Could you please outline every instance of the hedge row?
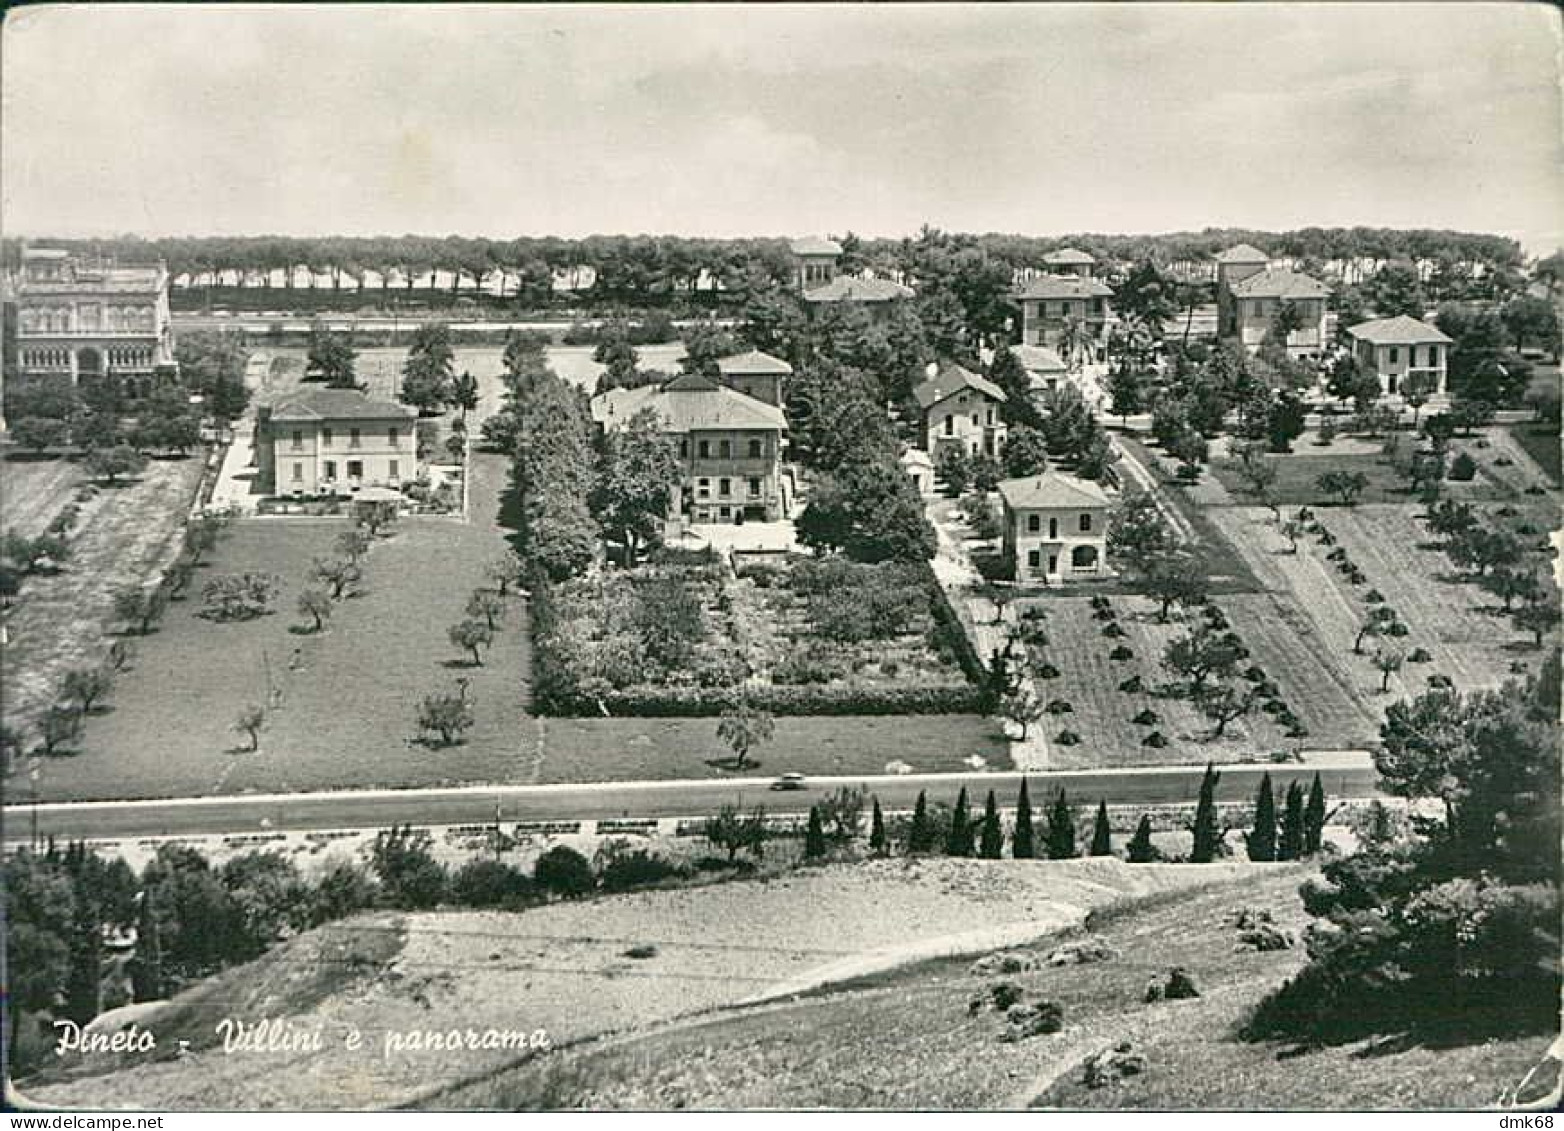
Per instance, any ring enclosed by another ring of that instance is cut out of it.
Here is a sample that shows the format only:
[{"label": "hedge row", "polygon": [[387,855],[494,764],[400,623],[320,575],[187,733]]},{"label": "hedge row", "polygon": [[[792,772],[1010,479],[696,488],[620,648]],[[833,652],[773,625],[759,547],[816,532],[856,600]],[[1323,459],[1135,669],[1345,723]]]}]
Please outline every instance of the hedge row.
[{"label": "hedge row", "polygon": [[[761,686],[744,688],[744,700],[755,708],[777,715],[855,716],[860,715],[981,714],[987,705],[983,690],[965,684],[928,687],[901,687],[869,692],[863,689],[810,685]],[[610,691],[600,697],[566,693],[547,694],[546,686],[538,685],[536,709],[542,714],[565,717],[600,717],[605,709],[613,716],[650,717],[717,717],[731,706],[735,692],[725,688],[678,687],[643,691]]]}]

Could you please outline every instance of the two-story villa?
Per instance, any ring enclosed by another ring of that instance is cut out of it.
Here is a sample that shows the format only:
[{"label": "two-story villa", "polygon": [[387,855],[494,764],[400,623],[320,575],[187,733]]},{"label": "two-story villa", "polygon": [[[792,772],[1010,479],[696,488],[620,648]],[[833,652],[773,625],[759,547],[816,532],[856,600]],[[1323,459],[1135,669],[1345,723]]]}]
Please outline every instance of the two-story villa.
[{"label": "two-story villa", "polygon": [[1424,377],[1432,394],[1437,395],[1446,393],[1448,353],[1452,340],[1437,328],[1412,317],[1403,315],[1391,318],[1366,321],[1350,327],[1347,332],[1353,342],[1354,354],[1363,372],[1374,375],[1379,381],[1383,392],[1393,395],[1401,392],[1410,378]]},{"label": "two-story villa", "polygon": [[612,389],[591,399],[592,419],[607,431],[622,427],[641,410],[651,409],[662,423],[664,432],[677,441],[682,476],[670,499],[669,516],[696,523],[741,522],[747,519],[774,521],[787,517],[788,503],[784,490],[780,456],[787,423],[781,408],[702,376],[686,374],[658,386]]},{"label": "two-story villa", "polygon": [[831,239],[816,237],[806,237],[792,241],[789,248],[793,263],[795,287],[801,294],[830,282],[836,277],[838,261],[843,251],[839,243]]},{"label": "two-story villa", "polygon": [[25,248],[14,288],[19,372],[26,377],[60,376],[75,383],[81,378],[115,377],[132,397],[146,392],[153,378],[177,374],[168,292],[169,276],[164,264],[125,266],[90,260],[58,248]]},{"label": "two-story villa", "polygon": [[1107,517],[1111,501],[1106,491],[1094,482],[1050,470],[1041,475],[1002,481],[997,486],[1004,506],[1003,551],[1015,580],[1054,583],[1104,576],[1108,571],[1106,556]]},{"label": "two-story villa", "polygon": [[944,446],[958,446],[967,456],[998,456],[1007,432],[1000,408],[1006,401],[1005,392],[990,380],[948,361],[913,391],[922,412],[922,427],[927,451],[934,455]]},{"label": "two-story villa", "polygon": [[1073,274],[1038,276],[1022,284],[1011,296],[1021,310],[1021,345],[1057,347],[1066,323],[1071,319],[1076,319],[1087,325],[1092,343],[1091,354],[1094,359],[1105,343],[1110,313],[1108,300],[1112,292],[1104,283],[1088,277]]},{"label": "two-story villa", "polygon": [[1265,253],[1244,243],[1217,255],[1217,287],[1219,335],[1223,337],[1238,337],[1246,348],[1255,352],[1271,332],[1277,315],[1284,302],[1296,311],[1301,325],[1288,332],[1285,345],[1289,354],[1295,357],[1321,353],[1326,344],[1326,302],[1330,291],[1322,282],[1288,267],[1271,267]]},{"label": "two-story villa", "polygon": [[352,495],[369,486],[396,488],[417,476],[416,411],[402,404],[373,399],[352,389],[315,389],[293,395],[279,403],[258,409],[255,445],[261,491],[274,495]]}]

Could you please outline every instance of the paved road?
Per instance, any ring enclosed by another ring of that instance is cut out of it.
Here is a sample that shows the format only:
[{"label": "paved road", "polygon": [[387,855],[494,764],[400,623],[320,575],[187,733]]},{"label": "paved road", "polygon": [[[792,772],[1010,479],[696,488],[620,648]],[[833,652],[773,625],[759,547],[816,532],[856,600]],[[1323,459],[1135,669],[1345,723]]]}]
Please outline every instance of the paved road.
[{"label": "paved road", "polygon": [[[763,805],[771,812],[800,812],[837,785],[866,785],[888,810],[911,809],[919,791],[927,789],[932,800],[949,802],[964,784],[978,806],[991,788],[1005,805],[1012,805],[1021,775],[1013,773],[814,778],[807,789],[791,793],[770,790],[771,778],[588,785],[470,787],[426,790],[397,790],[143,801],[39,804],[35,809],[39,836],[106,838],[136,836],[238,834],[267,829],[274,831],[379,828],[395,823],[442,825],[493,822],[497,811],[502,821],[589,820],[610,817],[690,817],[714,813],[726,804]],[[1147,770],[1034,773],[1029,776],[1034,807],[1061,788],[1082,805],[1104,798],[1111,804],[1144,804],[1194,801],[1202,771],[1195,766]],[[1269,770],[1279,789],[1295,778],[1307,785],[1316,769],[1297,764],[1281,766],[1231,766],[1222,770],[1218,800],[1237,801],[1252,799],[1261,773]],[[1373,797],[1375,772],[1364,762],[1353,765],[1327,765],[1319,771],[1332,799]],[[34,807],[24,802],[4,809],[4,839],[21,842],[31,835]]]}]

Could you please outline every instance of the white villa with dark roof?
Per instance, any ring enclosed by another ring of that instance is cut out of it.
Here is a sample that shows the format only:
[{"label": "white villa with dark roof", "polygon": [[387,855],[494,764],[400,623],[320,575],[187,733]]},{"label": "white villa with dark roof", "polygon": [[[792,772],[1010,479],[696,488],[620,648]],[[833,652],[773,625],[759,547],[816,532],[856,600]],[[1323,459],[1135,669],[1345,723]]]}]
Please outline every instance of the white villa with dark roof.
[{"label": "white villa with dark roof", "polygon": [[1004,507],[1003,552],[1015,580],[1053,583],[1101,577],[1107,574],[1106,549],[1107,522],[1111,499],[1105,490],[1095,482],[1049,470],[1042,475],[1002,481],[997,485]]},{"label": "white villa with dark roof", "polygon": [[1323,282],[1287,267],[1272,267],[1266,253],[1242,243],[1217,255],[1218,332],[1221,337],[1238,337],[1247,349],[1256,351],[1269,334],[1279,309],[1285,302],[1297,311],[1303,325],[1288,333],[1285,345],[1289,354],[1296,357],[1320,353],[1326,346],[1326,301],[1330,292]]},{"label": "white villa with dark roof", "polygon": [[1007,399],[1005,393],[990,380],[948,361],[929,379],[913,389],[922,413],[922,428],[927,452],[934,456],[942,447],[957,446],[968,456],[986,455],[998,457],[1004,443],[1006,428],[1000,409]]},{"label": "white villa with dark roof", "polygon": [[1429,392],[1436,396],[1446,392],[1448,352],[1452,339],[1433,326],[1409,316],[1402,316],[1366,321],[1350,327],[1347,332],[1353,342],[1354,354],[1363,372],[1375,376],[1386,394],[1395,395],[1403,392],[1408,381],[1418,379],[1425,380]]},{"label": "white villa with dark roof", "polygon": [[680,483],[670,495],[669,516],[696,523],[741,522],[748,520],[774,521],[787,517],[789,506],[781,469],[782,440],[788,426],[781,408],[700,375],[681,375],[661,385],[613,389],[591,398],[592,419],[606,431],[622,427],[639,412],[650,408],[662,423],[664,432],[676,440],[682,472]]},{"label": "white villa with dark roof", "polygon": [[373,399],[356,390],[320,388],[297,393],[273,405],[258,408],[255,443],[259,488],[268,495],[354,495],[369,487],[397,488],[417,477],[416,410],[401,404]]}]

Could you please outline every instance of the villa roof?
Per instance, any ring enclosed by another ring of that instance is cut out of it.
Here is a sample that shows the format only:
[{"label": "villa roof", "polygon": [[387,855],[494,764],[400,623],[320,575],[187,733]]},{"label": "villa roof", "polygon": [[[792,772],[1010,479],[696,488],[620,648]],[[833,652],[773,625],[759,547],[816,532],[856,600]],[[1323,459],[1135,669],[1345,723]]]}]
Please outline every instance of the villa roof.
[{"label": "villa roof", "polygon": [[699,375],[685,374],[658,386],[650,385],[633,388],[615,388],[592,398],[591,409],[593,419],[607,428],[619,427],[643,409],[652,409],[664,424],[666,431],[674,433],[727,429],[769,430],[787,431],[787,422],[781,409]]},{"label": "villa roof", "polygon": [[1045,300],[1078,299],[1111,296],[1112,292],[1107,285],[1098,280],[1072,276],[1043,275],[1032,278],[1020,286],[1014,293],[1014,297],[1021,299],[1041,299]]},{"label": "villa roof", "polygon": [[808,255],[821,256],[829,255],[834,256],[840,256],[843,250],[840,244],[836,241],[826,238],[810,236],[793,240],[790,245],[791,252],[795,255],[804,256]]},{"label": "villa roof", "polygon": [[892,280],[874,277],[866,278],[847,276],[838,276],[829,282],[804,293],[803,297],[806,302],[815,303],[857,302],[866,303],[885,302],[912,297],[914,293],[911,289]]},{"label": "villa roof", "polygon": [[1086,506],[1108,506],[1111,500],[1103,488],[1095,482],[1049,470],[1041,475],[1001,481],[997,488],[1006,505],[1012,509],[1027,508],[1066,508]]},{"label": "villa roof", "polygon": [[790,364],[783,360],[760,351],[753,350],[721,358],[716,363],[719,370],[723,375],[750,374],[781,375],[790,375],[794,372]]},{"label": "villa roof", "polygon": [[926,451],[916,448],[910,448],[900,456],[901,465],[910,469],[914,467],[928,469],[933,469],[933,460]]},{"label": "villa roof", "polygon": [[1269,256],[1253,246],[1246,243],[1242,243],[1218,253],[1215,257],[1217,263],[1238,263],[1242,264],[1263,263],[1269,263]]},{"label": "villa roof", "polygon": [[1242,298],[1312,299],[1328,297],[1329,290],[1324,284],[1309,276],[1285,267],[1273,267],[1256,273],[1232,284],[1230,289],[1233,295]]},{"label": "villa roof", "polygon": [[1048,373],[1053,372],[1065,372],[1068,367],[1059,354],[1049,347],[1024,344],[1017,344],[1008,347],[1028,372]]},{"label": "villa roof", "polygon": [[1392,345],[1434,343],[1449,343],[1453,340],[1436,328],[1424,322],[1406,315],[1401,315],[1397,317],[1365,321],[1348,328],[1348,332],[1352,337],[1375,344]]},{"label": "villa roof", "polygon": [[1067,247],[1045,254],[1042,261],[1050,264],[1073,265],[1092,265],[1096,263],[1096,259],[1090,254],[1079,249],[1071,247]]},{"label": "villa roof", "polygon": [[1002,402],[1007,399],[1002,389],[991,381],[954,363],[947,363],[940,367],[934,376],[914,389],[914,395],[920,406],[926,410],[965,388],[970,388],[992,399]]},{"label": "villa roof", "polygon": [[296,422],[347,420],[371,420],[412,419],[417,417],[416,410],[406,405],[369,398],[366,394],[350,389],[321,388],[294,393],[272,407],[271,421]]}]

